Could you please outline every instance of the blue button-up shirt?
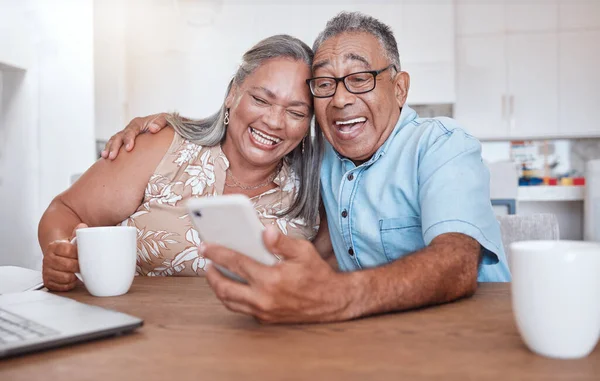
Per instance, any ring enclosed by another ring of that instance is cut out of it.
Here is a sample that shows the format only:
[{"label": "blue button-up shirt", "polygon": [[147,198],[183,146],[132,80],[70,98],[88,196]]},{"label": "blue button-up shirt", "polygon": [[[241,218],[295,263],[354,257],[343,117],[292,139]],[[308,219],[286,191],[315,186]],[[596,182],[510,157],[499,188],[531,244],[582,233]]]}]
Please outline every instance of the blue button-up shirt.
[{"label": "blue button-up shirt", "polygon": [[350,160],[340,155],[327,143],[321,172],[322,194],[334,250],[340,267],[344,272],[384,265],[425,247],[438,235],[452,232],[465,234],[477,240],[483,248],[483,258],[478,275],[478,281],[510,281],[510,276],[501,240],[501,231],[490,204],[489,173],[482,160],[480,142],[464,131],[451,118],[420,118],[409,106],[404,106],[396,126],[386,141],[367,162],[357,166]]}]

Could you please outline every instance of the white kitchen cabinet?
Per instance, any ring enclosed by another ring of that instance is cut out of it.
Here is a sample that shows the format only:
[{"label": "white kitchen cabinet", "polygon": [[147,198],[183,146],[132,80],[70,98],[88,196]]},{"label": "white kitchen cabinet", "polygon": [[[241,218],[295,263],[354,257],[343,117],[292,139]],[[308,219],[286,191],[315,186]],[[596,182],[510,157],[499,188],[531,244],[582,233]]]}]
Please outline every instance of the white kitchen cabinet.
[{"label": "white kitchen cabinet", "polygon": [[456,20],[457,26],[456,30],[458,36],[472,36],[488,34],[497,34],[521,32],[543,32],[556,31],[558,24],[558,17],[559,5],[557,0],[531,1],[505,0],[456,0]]},{"label": "white kitchen cabinet", "polygon": [[470,133],[479,138],[491,139],[505,137],[509,134],[506,114],[507,106],[507,73],[505,43],[505,36],[487,36],[483,37],[457,37],[457,99],[454,116]]},{"label": "white kitchen cabinet", "polygon": [[558,19],[559,25],[559,29],[565,31],[577,29],[600,29],[600,0],[560,0],[559,9],[559,15]]},{"label": "white kitchen cabinet", "polygon": [[600,102],[600,10],[600,0],[559,0],[537,1],[497,0],[457,0],[456,11],[457,55],[456,59],[457,97],[455,115],[474,135],[482,139],[491,140],[600,136],[600,124],[596,122],[596,111]]},{"label": "white kitchen cabinet", "polygon": [[506,113],[509,125],[509,136],[515,138],[537,136],[554,136],[558,134],[558,123],[557,119],[558,111],[558,46],[556,33],[539,33],[541,34],[507,35],[508,91],[507,108]]},{"label": "white kitchen cabinet", "polygon": [[484,2],[482,1],[456,0],[456,31],[458,36],[471,36],[485,34],[499,34],[505,32],[505,14],[504,10],[505,6],[502,1],[492,1]]},{"label": "white kitchen cabinet", "polygon": [[410,87],[407,102],[409,104],[434,104],[455,103],[456,99],[455,76],[455,69],[453,63],[420,63],[408,62],[403,65],[403,69],[409,73],[410,77]]},{"label": "white kitchen cabinet", "polygon": [[411,87],[407,101],[410,104],[445,103],[454,103],[456,99],[455,80],[455,48],[454,25],[454,7],[453,0],[438,0],[430,2],[403,1],[402,5],[401,28],[395,31],[398,44],[402,68],[411,75]]},{"label": "white kitchen cabinet", "polygon": [[475,37],[458,37],[457,42],[457,100],[455,110],[455,116],[472,134],[481,139],[527,138],[539,136],[555,136],[559,134],[558,125],[558,46],[556,33],[541,33],[521,35],[495,35]]},{"label": "white kitchen cabinet", "polygon": [[401,30],[395,31],[399,47],[401,59],[405,57],[406,62],[426,62],[431,63],[454,62],[455,49],[454,38],[454,8],[452,0],[437,0],[433,2],[414,2],[410,1],[402,3],[402,15]]},{"label": "white kitchen cabinet", "polygon": [[600,125],[597,114],[600,103],[600,30],[594,31],[566,32],[560,33],[559,46],[559,114],[560,134],[566,136],[600,136]]},{"label": "white kitchen cabinet", "polygon": [[555,32],[517,35],[494,35],[475,37],[457,37],[457,101],[455,107],[455,117],[461,123],[475,136],[481,139],[498,140],[513,138],[528,138],[558,135],[558,36]]},{"label": "white kitchen cabinet", "polygon": [[505,25],[507,33],[524,32],[545,32],[556,31],[558,24],[558,4],[556,0],[530,1],[504,0],[505,6]]}]

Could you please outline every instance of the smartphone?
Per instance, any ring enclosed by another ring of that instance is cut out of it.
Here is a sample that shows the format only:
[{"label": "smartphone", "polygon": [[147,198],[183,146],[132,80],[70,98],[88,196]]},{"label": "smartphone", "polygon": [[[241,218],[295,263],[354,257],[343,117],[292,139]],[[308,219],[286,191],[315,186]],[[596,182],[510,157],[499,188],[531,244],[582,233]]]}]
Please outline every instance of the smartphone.
[{"label": "smartphone", "polygon": [[[264,229],[249,198],[243,195],[237,194],[190,199],[186,204],[191,220],[198,232],[200,238],[203,242],[218,244],[238,252],[266,265],[273,265],[279,262],[278,258],[267,250],[263,243],[262,234]],[[246,283],[240,276],[222,267],[214,264],[223,274],[235,280]]]}]

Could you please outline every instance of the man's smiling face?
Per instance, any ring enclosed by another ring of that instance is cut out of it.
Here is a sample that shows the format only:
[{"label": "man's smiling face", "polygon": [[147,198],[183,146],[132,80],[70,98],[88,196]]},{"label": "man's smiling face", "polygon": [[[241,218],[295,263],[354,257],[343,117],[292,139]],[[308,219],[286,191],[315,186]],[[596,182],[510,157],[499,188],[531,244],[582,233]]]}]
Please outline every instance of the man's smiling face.
[{"label": "man's smiling face", "polygon": [[[316,118],[326,138],[340,154],[358,163],[368,160],[387,139],[399,118],[400,110],[406,99],[408,87],[408,74],[397,73],[392,67],[377,76],[375,88],[369,92],[361,94],[350,93],[342,82],[338,84],[335,96],[327,98],[314,98],[314,104]],[[378,39],[370,33],[360,32],[343,33],[328,39],[320,45],[314,57],[313,77],[341,77],[357,72],[385,69],[391,63]]]}]

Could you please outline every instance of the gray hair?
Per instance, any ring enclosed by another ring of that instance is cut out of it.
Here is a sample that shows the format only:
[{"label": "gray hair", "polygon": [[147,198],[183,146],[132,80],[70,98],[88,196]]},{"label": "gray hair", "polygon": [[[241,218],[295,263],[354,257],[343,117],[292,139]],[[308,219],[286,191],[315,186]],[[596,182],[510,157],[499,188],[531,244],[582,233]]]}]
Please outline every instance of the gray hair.
[{"label": "gray hair", "polygon": [[390,27],[375,18],[359,12],[341,12],[327,22],[325,29],[318,35],[313,45],[313,51],[316,52],[320,45],[328,39],[343,33],[367,32],[377,38],[385,52],[386,57],[394,64],[397,71],[401,70],[399,53],[396,40]]},{"label": "gray hair", "polygon": [[[319,172],[324,146],[323,138],[319,129],[315,128],[315,133],[310,133],[314,129],[310,126],[309,135],[303,138],[302,143],[292,150],[284,159],[291,167],[299,181],[294,201],[287,210],[280,211],[279,215],[303,219],[307,226],[312,226],[318,217],[320,183]],[[242,62],[233,78],[228,84],[224,99],[226,99],[234,84],[238,86],[242,84],[247,77],[268,60],[283,57],[304,62],[310,67],[312,65],[313,53],[308,45],[296,38],[286,35],[275,35],[259,42],[243,55]],[[224,123],[225,113],[227,109],[224,101],[219,111],[204,119],[197,120],[183,119],[176,112],[167,117],[168,123],[185,139],[203,146],[214,146],[221,143],[226,135],[226,127]]]}]

